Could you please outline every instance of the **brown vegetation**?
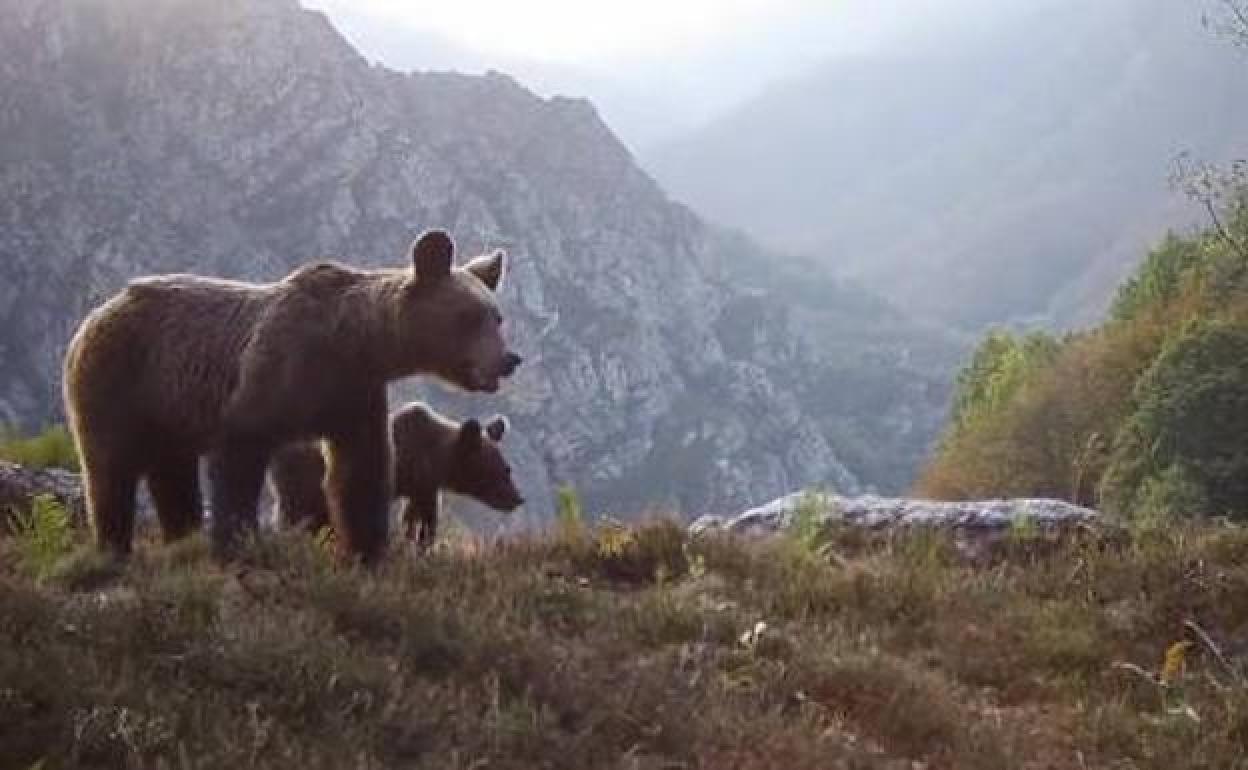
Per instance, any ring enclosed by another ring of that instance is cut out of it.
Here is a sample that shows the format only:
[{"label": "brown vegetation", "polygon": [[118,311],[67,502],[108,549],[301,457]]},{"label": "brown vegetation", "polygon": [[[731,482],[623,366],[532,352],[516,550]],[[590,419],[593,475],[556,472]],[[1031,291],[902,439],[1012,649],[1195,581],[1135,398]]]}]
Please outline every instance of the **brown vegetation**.
[{"label": "brown vegetation", "polygon": [[0,754],[8,767],[302,767],[557,768],[1166,768],[1239,766],[1248,736],[1248,688],[1242,680],[1242,649],[1232,644],[1248,627],[1248,533],[1233,527],[1140,532],[1127,543],[1086,542],[1055,552],[1031,550],[1023,533],[990,565],[964,565],[946,540],[929,534],[878,540],[846,532],[816,551],[793,540],[750,544],[728,539],[689,540],[680,527],[659,523],[636,530],[608,527],[551,538],[447,549],[415,561],[395,555],[376,571],[338,569],[313,539],[286,535],[251,544],[241,565],[225,570],[209,559],[203,540],[143,548],[120,572],[89,554],[72,558],[41,582],[28,577],[12,541],[0,546]]}]

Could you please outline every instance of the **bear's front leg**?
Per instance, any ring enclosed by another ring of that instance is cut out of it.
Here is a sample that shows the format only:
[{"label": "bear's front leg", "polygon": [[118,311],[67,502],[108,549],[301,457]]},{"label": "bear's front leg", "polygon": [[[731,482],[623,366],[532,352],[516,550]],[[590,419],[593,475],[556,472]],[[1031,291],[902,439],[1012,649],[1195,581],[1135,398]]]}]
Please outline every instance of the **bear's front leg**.
[{"label": "bear's front leg", "polygon": [[271,450],[268,443],[252,439],[230,438],[209,455],[209,469],[212,492],[213,542],[214,554],[220,561],[234,557],[245,535],[257,529],[257,508]]},{"label": "bear's front leg", "polygon": [[426,551],[436,542],[437,532],[437,522],[439,511],[439,495],[436,488],[416,491],[405,499],[401,515],[405,526],[406,536],[409,541],[416,540],[421,551]]},{"label": "bear's front leg", "polygon": [[368,409],[351,421],[351,427],[328,437],[328,465],[325,482],[332,524],[337,536],[340,555],[359,558],[366,564],[376,563],[383,555],[388,538],[389,512],[392,490],[388,419],[383,391],[382,399],[373,399]]}]

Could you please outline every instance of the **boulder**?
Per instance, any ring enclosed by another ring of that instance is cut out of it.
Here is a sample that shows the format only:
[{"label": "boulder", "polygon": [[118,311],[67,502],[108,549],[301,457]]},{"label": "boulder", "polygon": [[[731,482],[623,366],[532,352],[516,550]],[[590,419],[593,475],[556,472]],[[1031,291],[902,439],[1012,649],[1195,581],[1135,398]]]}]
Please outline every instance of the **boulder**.
[{"label": "boulder", "polygon": [[875,532],[889,532],[927,528],[949,532],[963,549],[977,555],[1012,531],[1025,530],[1050,542],[1072,533],[1118,528],[1115,520],[1095,510],[1054,499],[1003,499],[950,502],[868,495],[854,496],[822,495],[798,491],[731,517],[704,515],[693,522],[689,529],[694,536],[712,532],[724,532],[747,537],[764,537],[780,535],[792,527],[800,509],[805,507],[821,526],[849,526]]}]

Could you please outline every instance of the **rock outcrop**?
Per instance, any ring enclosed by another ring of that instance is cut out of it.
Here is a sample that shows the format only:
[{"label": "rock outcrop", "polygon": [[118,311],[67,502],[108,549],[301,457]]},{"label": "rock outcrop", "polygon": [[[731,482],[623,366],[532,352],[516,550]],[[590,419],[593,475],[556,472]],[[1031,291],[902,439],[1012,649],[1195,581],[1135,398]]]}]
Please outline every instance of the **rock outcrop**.
[{"label": "rock outcrop", "polygon": [[1073,534],[1095,531],[1110,532],[1118,530],[1119,522],[1094,510],[1053,499],[1007,499],[951,502],[882,497],[873,495],[853,496],[825,495],[811,492],[797,492],[745,511],[733,517],[701,516],[690,525],[690,532],[695,535],[722,532],[748,537],[771,537],[791,532],[799,516],[809,516],[817,528],[848,527],[883,533],[891,533],[924,529],[948,533],[963,552],[972,557],[981,555],[1012,533],[1024,533],[1051,542],[1059,541]]},{"label": "rock outcrop", "polygon": [[49,495],[67,508],[75,522],[85,522],[85,509],[79,476],[72,472],[56,469],[37,470],[0,460],[0,531],[6,530],[11,515],[28,511],[34,498]]}]

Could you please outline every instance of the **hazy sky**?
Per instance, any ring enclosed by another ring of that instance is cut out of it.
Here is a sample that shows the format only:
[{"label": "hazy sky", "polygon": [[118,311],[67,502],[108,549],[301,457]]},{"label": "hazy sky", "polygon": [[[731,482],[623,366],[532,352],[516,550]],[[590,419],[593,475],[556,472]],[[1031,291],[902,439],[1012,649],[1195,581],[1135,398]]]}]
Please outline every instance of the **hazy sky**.
[{"label": "hazy sky", "polygon": [[668,52],[710,46],[758,27],[773,27],[797,19],[823,14],[845,0],[578,0],[331,0],[309,0],[308,4],[333,11],[349,9],[437,33],[476,50],[565,63],[585,63],[620,57],[647,57]]},{"label": "hazy sky", "polygon": [[324,10],[365,55],[397,69],[448,69],[477,74],[491,68],[513,75],[540,94],[590,97],[614,129],[634,148],[648,147],[721,114],[773,83],[791,77],[832,56],[873,51],[889,46],[907,46],[940,37],[938,30],[963,32],[1000,15],[1053,0],[452,0],[302,0],[307,7]]}]

